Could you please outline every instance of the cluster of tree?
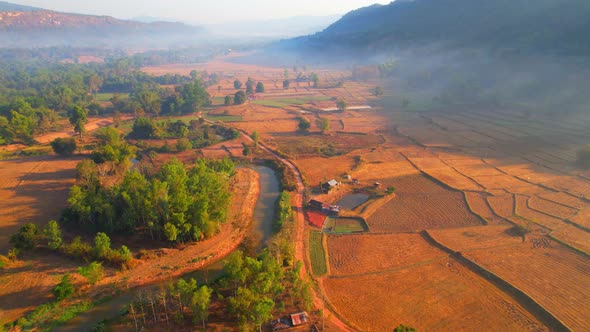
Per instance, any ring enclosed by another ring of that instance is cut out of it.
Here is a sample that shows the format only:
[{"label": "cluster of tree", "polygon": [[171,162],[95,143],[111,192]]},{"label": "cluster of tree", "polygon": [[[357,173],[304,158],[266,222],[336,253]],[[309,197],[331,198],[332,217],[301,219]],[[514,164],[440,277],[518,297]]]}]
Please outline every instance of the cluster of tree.
[{"label": "cluster of tree", "polygon": [[301,131],[305,132],[309,130],[311,126],[311,123],[306,118],[300,117],[299,120],[298,129]]},{"label": "cluster of tree", "polygon": [[240,80],[236,79],[234,82],[234,87],[237,91],[233,96],[231,95],[226,96],[224,102],[225,106],[235,105],[239,105],[244,104],[247,100],[247,96],[254,93],[265,93],[265,85],[261,82],[256,82],[253,78],[249,77],[246,83],[246,91],[241,90],[244,84]]},{"label": "cluster of tree", "polygon": [[140,117],[135,120],[131,133],[127,137],[135,139],[163,139],[167,138],[178,139],[177,148],[180,152],[194,148],[201,148],[218,143],[218,137],[229,140],[239,137],[239,132],[233,129],[222,126],[205,124],[203,119],[197,120],[191,120],[188,124],[182,120],[174,121],[158,121],[150,118]]},{"label": "cluster of tree", "polygon": [[198,286],[195,279],[185,280],[180,278],[180,280],[156,291],[140,292],[129,306],[129,314],[134,324],[137,331],[141,330],[140,327],[145,327],[151,324],[157,324],[164,321],[168,327],[172,324],[183,324],[187,318],[191,318],[193,323],[202,325],[203,329],[205,329],[212,297],[213,289],[206,285]]},{"label": "cluster of tree", "polygon": [[291,196],[287,191],[283,191],[279,197],[276,203],[275,214],[276,215],[275,222],[273,226],[276,231],[280,231],[285,223],[292,218],[293,212],[291,201]]},{"label": "cluster of tree", "polygon": [[40,103],[33,99],[16,98],[11,102],[7,104],[0,104],[0,145],[15,143],[30,144],[34,143],[34,134],[46,132],[52,129],[59,117],[56,112],[49,109]]},{"label": "cluster of tree", "polygon": [[93,259],[107,262],[113,265],[122,267],[127,265],[132,260],[132,255],[130,251],[126,246],[122,246],[118,249],[112,249],[110,238],[104,233],[97,233],[94,242],[94,246],[88,243],[82,241],[80,237],[76,237],[69,244],[63,240],[61,228],[57,221],[53,220],[42,230],[32,223],[28,223],[24,225],[10,238],[10,242],[19,252],[31,250],[41,245],[70,257],[87,260]]},{"label": "cluster of tree", "polygon": [[197,160],[193,168],[188,169],[179,161],[174,159],[162,166],[161,172],[151,175],[144,175],[137,171],[128,171],[121,183],[108,187],[101,184],[97,167],[92,161],[84,161],[78,168],[79,173],[77,183],[72,187],[68,201],[68,208],[64,211],[63,218],[66,223],[79,229],[123,234],[142,233],[141,235],[149,234],[152,239],[164,239],[174,242],[196,241],[214,235],[218,229],[218,224],[225,221],[230,200],[229,179],[235,169],[233,163],[227,159],[217,161]]},{"label": "cluster of tree", "polygon": [[[96,135],[97,141],[97,145],[92,153],[91,157],[94,163],[101,165],[110,174],[128,170],[131,164],[131,159],[135,157],[137,149],[126,141],[118,130],[111,127],[99,129]],[[79,165],[78,170],[80,173],[82,168],[92,168],[88,164],[83,162]]]},{"label": "cluster of tree", "polygon": [[308,311],[312,305],[311,286],[308,282],[302,281],[299,276],[301,266],[299,263],[295,268],[288,270],[284,269],[277,258],[270,254],[269,250],[264,250],[256,257],[249,257],[239,250],[231,254],[224,267],[227,276],[225,280],[232,289],[232,294],[226,298],[229,312],[235,317],[243,330],[260,329],[262,325],[271,319],[274,311],[283,309],[285,304],[278,300],[288,287],[288,292],[293,302],[299,301]]}]

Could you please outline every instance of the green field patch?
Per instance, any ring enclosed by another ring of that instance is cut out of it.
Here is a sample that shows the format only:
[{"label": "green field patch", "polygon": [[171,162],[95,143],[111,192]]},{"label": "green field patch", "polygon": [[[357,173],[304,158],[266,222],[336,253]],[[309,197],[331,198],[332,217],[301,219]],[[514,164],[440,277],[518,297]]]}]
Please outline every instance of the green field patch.
[{"label": "green field patch", "polygon": [[281,108],[292,106],[300,106],[312,101],[327,101],[332,99],[328,96],[320,95],[315,96],[305,96],[293,98],[268,99],[266,99],[253,101],[253,103],[258,105],[270,107]]},{"label": "green field patch", "polygon": [[[98,102],[109,102],[111,98],[116,94],[114,93],[97,93],[95,96],[95,100]],[[129,97],[129,93],[119,93],[120,97],[123,98],[127,98]]]},{"label": "green field patch", "polygon": [[207,120],[215,122],[239,122],[243,121],[243,117],[238,115],[208,115],[208,114],[204,116]]},{"label": "green field patch", "polygon": [[324,232],[334,234],[347,234],[367,232],[368,228],[365,222],[360,218],[350,218],[328,217],[324,225]]},{"label": "green field patch", "polygon": [[310,258],[312,267],[312,271],[315,276],[322,276],[327,273],[327,269],[326,256],[323,245],[323,233],[315,231],[311,231],[310,234],[309,242]]}]

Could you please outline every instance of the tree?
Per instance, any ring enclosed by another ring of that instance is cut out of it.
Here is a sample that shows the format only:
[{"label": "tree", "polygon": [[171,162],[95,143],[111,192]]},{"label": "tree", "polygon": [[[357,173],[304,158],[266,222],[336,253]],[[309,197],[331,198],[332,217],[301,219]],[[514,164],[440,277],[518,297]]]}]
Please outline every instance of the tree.
[{"label": "tree", "polygon": [[256,92],[259,93],[263,93],[265,92],[265,88],[263,83],[262,82],[258,82],[256,86]]},{"label": "tree", "polygon": [[164,226],[164,233],[166,237],[168,240],[173,242],[177,240],[178,238],[178,231],[176,227],[172,224],[170,223],[166,223]]},{"label": "tree", "polygon": [[290,85],[290,80],[286,79],[283,82],[283,88],[285,89],[289,89]]},{"label": "tree", "polygon": [[62,236],[61,230],[57,221],[53,220],[51,220],[48,224],[44,231],[44,234],[47,239],[48,247],[53,250],[57,250],[61,245],[63,241]]},{"label": "tree", "polygon": [[254,145],[255,148],[259,147],[258,146],[260,136],[259,135],[257,131],[255,131],[250,135],[252,136],[250,136],[253,141]]},{"label": "tree", "polygon": [[209,308],[211,299],[212,289],[204,285],[194,292],[191,301],[191,307],[193,311],[195,321],[201,321],[204,330],[206,326],[206,321],[209,315]]},{"label": "tree", "polygon": [[79,106],[75,106],[70,112],[69,119],[70,124],[74,127],[74,131],[80,135],[81,138],[84,133],[85,133],[85,124],[88,122],[87,117],[87,112],[83,108]]},{"label": "tree", "polygon": [[186,151],[192,149],[192,145],[190,141],[189,140],[185,138],[182,138],[178,140],[176,146],[178,151],[183,152],[181,151]]},{"label": "tree", "polygon": [[234,104],[234,96],[229,95],[225,97],[224,104],[226,106],[230,106]]},{"label": "tree", "polygon": [[237,90],[241,89],[243,85],[241,81],[236,79],[234,82],[234,88]]},{"label": "tree", "polygon": [[70,278],[69,274],[64,274],[61,280],[51,291],[52,293],[55,297],[57,301],[60,301],[68,298],[72,296],[75,290],[74,286]]},{"label": "tree", "polygon": [[329,119],[325,118],[320,118],[316,120],[316,125],[321,131],[323,133],[329,130],[330,128],[330,123]]},{"label": "tree", "polygon": [[251,150],[249,146],[244,143],[243,142],[243,146],[244,148],[242,152],[243,156],[247,156],[246,157],[250,155],[251,154]]},{"label": "tree", "polygon": [[418,331],[414,328],[400,324],[400,325],[396,327],[393,331],[394,332],[414,332]]},{"label": "tree", "polygon": [[249,77],[246,83],[246,93],[249,94],[253,94],[254,92],[255,87],[256,83],[251,77]]},{"label": "tree", "polygon": [[340,99],[342,100],[337,101],[337,107],[339,112],[343,112],[347,110],[348,106],[348,104],[345,99]]},{"label": "tree", "polygon": [[299,121],[298,127],[300,131],[308,131],[311,126],[310,122],[306,119],[304,118],[300,118]]},{"label": "tree", "polygon": [[319,88],[320,83],[320,79],[317,73],[311,73],[309,79],[310,77],[310,81],[313,82],[313,87],[315,88]]},{"label": "tree", "polygon": [[237,92],[234,97],[234,102],[236,105],[240,105],[245,103],[247,99],[246,93],[245,92],[240,90],[240,91]]},{"label": "tree", "polygon": [[27,223],[20,228],[17,233],[12,236],[9,241],[14,247],[20,250],[29,250],[34,248],[38,244],[40,236],[40,232],[35,224],[31,223]]},{"label": "tree", "polygon": [[86,278],[91,285],[93,285],[97,283],[103,277],[104,273],[104,269],[101,263],[97,262],[92,262],[86,267],[79,267],[78,269],[78,273]]},{"label": "tree", "polygon": [[272,318],[272,311],[274,308],[274,302],[271,298],[263,297],[254,303],[254,307],[253,305],[251,316],[252,314],[254,322],[258,327],[260,332],[262,330],[261,328],[264,323]]},{"label": "tree", "polygon": [[381,86],[377,86],[377,88],[376,86],[373,92],[374,96],[379,96],[383,95],[384,91],[382,87]]},{"label": "tree", "polygon": [[54,152],[57,154],[64,156],[71,156],[73,153],[77,148],[76,142],[74,138],[57,138],[51,142],[51,146]]},{"label": "tree", "polygon": [[110,239],[108,235],[102,232],[98,232],[96,236],[94,241],[95,245],[94,249],[96,257],[101,258],[105,257],[111,250],[110,246],[111,244]]}]

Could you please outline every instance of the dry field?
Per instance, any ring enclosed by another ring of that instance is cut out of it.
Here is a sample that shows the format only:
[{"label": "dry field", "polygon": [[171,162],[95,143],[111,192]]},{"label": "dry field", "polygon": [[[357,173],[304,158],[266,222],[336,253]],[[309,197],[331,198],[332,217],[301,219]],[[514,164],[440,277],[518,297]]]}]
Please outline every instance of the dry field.
[{"label": "dry field", "polygon": [[506,222],[505,219],[499,216],[494,212],[486,199],[485,195],[481,193],[465,192],[466,201],[469,207],[473,212],[481,217],[489,224],[503,224]]},{"label": "dry field", "polygon": [[563,221],[546,214],[539,212],[529,208],[529,201],[530,197],[521,195],[516,195],[516,215],[517,215],[551,230],[555,230],[559,228],[564,226]]},{"label": "dry field", "polygon": [[487,226],[469,227],[457,229],[431,230],[427,232],[438,242],[455,251],[462,252],[471,250],[507,246],[518,244],[523,242],[523,238],[514,231],[514,226],[507,226],[501,225],[499,226]]},{"label": "dry field", "polygon": [[499,195],[488,196],[487,200],[494,213],[501,217],[506,218],[511,218],[514,214],[515,204],[515,200],[514,195],[510,194],[503,194]]},{"label": "dry field", "polygon": [[8,241],[9,237],[17,231],[19,227],[28,222],[32,222],[40,226],[45,225],[50,219],[58,219],[62,210],[65,206],[70,187],[74,182],[76,172],[75,167],[81,159],[77,158],[41,157],[0,161],[0,204],[2,208],[0,212],[0,253],[5,253],[9,246]]},{"label": "dry field", "polygon": [[511,298],[477,275],[465,268],[459,263],[451,259],[443,258],[426,264],[405,268],[395,272],[371,274],[345,278],[333,277],[324,280],[323,284],[329,300],[344,317],[364,331],[389,331],[400,324],[410,325],[421,331],[546,331],[545,326],[537,320]]},{"label": "dry field", "polygon": [[315,186],[319,185],[320,181],[328,181],[332,179],[340,179],[342,175],[350,173],[355,164],[353,158],[346,156],[338,156],[329,158],[316,157],[296,160],[295,163],[300,171],[303,173],[306,181],[309,186]]},{"label": "dry field", "polygon": [[[8,242],[11,235],[15,233],[24,223],[32,222],[42,227],[51,219],[58,219],[62,210],[65,206],[70,187],[73,183],[76,174],[75,166],[81,160],[77,158],[63,159],[55,157],[34,158],[0,161],[0,204],[2,208],[0,212],[0,253],[4,255],[10,246]],[[16,319],[39,304],[40,300],[45,299],[49,296],[49,290],[60,281],[56,278],[62,273],[70,272],[75,268],[69,260],[60,257],[44,255],[40,257],[24,257],[22,261],[15,264],[10,264],[4,269],[0,271],[0,324]]]},{"label": "dry field", "polygon": [[397,178],[394,182],[397,197],[375,212],[367,221],[371,230],[375,232],[401,232],[453,227],[459,227],[482,224],[480,220],[468,210],[464,197],[461,193],[448,190],[422,175]]},{"label": "dry field", "polygon": [[488,269],[527,294],[547,309],[574,331],[586,331],[590,329],[590,288],[590,264],[588,257],[578,254],[555,242],[543,237],[530,238],[524,243],[512,246],[499,247],[466,252],[465,256],[473,260],[480,265]]},{"label": "dry field", "polygon": [[327,244],[329,255],[330,273],[335,276],[357,275],[366,274],[397,269],[415,265],[425,264],[433,260],[446,256],[446,254],[430,245],[418,234],[396,234],[386,235],[365,234],[361,235],[333,235],[328,237]]}]

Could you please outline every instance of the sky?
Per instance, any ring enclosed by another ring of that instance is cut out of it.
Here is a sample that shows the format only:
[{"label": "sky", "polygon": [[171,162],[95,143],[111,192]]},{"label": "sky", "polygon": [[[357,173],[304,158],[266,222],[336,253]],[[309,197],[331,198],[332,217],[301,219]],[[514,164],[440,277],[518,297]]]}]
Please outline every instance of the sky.
[{"label": "sky", "polygon": [[121,18],[131,18],[145,16],[149,16],[180,21],[197,24],[210,24],[258,20],[277,19],[304,15],[321,16],[344,14],[355,9],[376,3],[387,4],[393,0],[297,0],[293,1],[275,0],[4,0],[9,2],[38,7],[58,11],[97,15],[106,15]]}]

